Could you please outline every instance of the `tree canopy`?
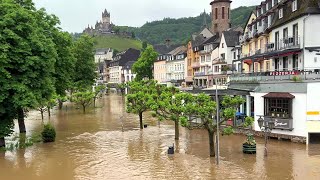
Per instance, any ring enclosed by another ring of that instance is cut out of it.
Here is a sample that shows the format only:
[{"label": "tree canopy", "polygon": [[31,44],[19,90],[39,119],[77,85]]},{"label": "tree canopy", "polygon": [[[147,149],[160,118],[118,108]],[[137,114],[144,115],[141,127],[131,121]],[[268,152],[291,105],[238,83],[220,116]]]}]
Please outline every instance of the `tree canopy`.
[{"label": "tree canopy", "polygon": [[149,46],[142,52],[139,58],[134,64],[132,68],[134,73],[136,73],[136,77],[135,79],[139,81],[145,78],[149,79],[153,79],[153,73],[152,69],[154,61],[155,61],[158,56],[158,53],[152,48],[154,47]]}]

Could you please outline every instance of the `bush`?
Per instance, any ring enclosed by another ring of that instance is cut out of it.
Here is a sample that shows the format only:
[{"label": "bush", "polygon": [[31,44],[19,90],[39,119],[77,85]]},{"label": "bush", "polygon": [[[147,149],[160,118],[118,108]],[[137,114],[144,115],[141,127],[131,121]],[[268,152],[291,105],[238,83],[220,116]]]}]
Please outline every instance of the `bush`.
[{"label": "bush", "polygon": [[229,126],[229,127],[223,129],[222,135],[227,135],[228,136],[234,134],[234,130],[233,127]]},{"label": "bush", "polygon": [[41,134],[42,136],[42,141],[45,143],[50,142],[54,142],[56,137],[56,132],[54,127],[50,124],[46,124],[45,126],[44,124],[44,128]]},{"label": "bush", "polygon": [[248,128],[249,127],[251,126],[252,127],[254,123],[254,118],[253,117],[249,117],[249,116],[245,118],[244,127]]}]

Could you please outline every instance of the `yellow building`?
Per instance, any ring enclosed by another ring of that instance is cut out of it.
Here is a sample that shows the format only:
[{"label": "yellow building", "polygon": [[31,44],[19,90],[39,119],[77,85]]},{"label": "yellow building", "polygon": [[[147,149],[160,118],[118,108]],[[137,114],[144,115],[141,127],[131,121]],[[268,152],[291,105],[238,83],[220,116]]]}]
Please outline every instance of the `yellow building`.
[{"label": "yellow building", "polygon": [[[268,29],[268,23],[264,17],[266,16],[261,16],[257,17],[255,12],[252,12],[247,22],[244,32],[242,39],[241,37],[242,52],[241,56],[242,68],[242,73],[263,72],[267,72],[271,70],[271,60],[267,57],[261,55],[267,52],[267,45],[268,47],[270,37]],[[260,6],[257,6],[256,12],[260,12],[259,11]]]}]

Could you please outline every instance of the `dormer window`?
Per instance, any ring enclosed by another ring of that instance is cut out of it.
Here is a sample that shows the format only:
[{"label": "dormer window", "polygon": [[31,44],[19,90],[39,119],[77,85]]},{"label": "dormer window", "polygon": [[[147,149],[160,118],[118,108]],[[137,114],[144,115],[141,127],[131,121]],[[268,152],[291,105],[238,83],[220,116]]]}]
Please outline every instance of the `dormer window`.
[{"label": "dormer window", "polygon": [[279,19],[283,18],[283,9],[282,7],[279,11]]},{"label": "dormer window", "polygon": [[294,0],[292,3],[292,12],[295,12],[297,9],[297,0]]}]

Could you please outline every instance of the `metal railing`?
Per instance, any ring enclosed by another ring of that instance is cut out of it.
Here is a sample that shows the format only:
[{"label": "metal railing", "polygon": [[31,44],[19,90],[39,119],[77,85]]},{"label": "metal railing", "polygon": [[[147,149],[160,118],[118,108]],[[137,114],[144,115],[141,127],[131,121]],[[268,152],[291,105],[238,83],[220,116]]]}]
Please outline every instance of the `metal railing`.
[{"label": "metal railing", "polygon": [[300,48],[300,36],[296,36],[298,37],[289,37],[278,40],[280,41],[276,43],[270,43],[266,44],[266,52],[270,52],[282,50],[294,48]]},{"label": "metal railing", "polygon": [[302,70],[282,71],[278,71],[260,72],[240,73],[233,73],[230,77],[230,81],[275,81],[290,80],[294,81],[311,80],[320,80],[320,66],[319,69],[306,69]]}]

